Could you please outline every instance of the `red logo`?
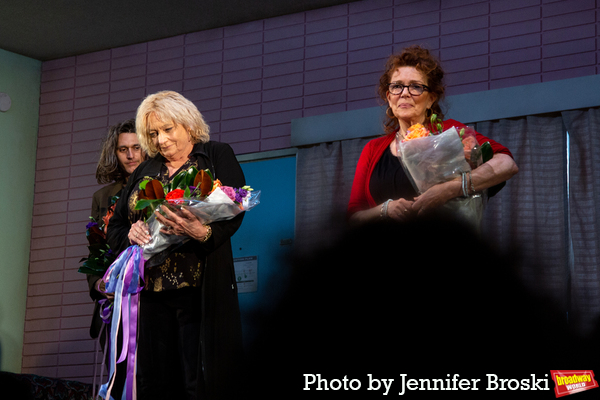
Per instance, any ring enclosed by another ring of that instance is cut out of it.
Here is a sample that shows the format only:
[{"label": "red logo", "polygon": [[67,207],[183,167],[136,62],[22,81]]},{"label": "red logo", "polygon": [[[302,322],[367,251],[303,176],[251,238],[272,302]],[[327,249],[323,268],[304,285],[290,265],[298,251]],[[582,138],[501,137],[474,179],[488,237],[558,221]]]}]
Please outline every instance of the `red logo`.
[{"label": "red logo", "polygon": [[555,393],[557,398],[564,396],[599,387],[598,382],[595,380],[593,371],[589,370],[551,370],[552,378],[555,384]]}]

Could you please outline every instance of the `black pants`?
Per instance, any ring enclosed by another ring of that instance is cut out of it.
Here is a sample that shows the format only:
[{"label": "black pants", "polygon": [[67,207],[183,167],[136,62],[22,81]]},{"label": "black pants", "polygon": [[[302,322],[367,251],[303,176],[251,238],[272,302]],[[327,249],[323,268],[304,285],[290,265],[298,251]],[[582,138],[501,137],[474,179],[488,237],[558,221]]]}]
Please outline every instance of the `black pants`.
[{"label": "black pants", "polygon": [[202,375],[199,363],[200,327],[201,318],[200,305],[200,289],[194,288],[181,289],[158,292],[142,291],[140,299],[137,368],[138,390],[139,400],[158,399],[197,399],[197,387]]}]

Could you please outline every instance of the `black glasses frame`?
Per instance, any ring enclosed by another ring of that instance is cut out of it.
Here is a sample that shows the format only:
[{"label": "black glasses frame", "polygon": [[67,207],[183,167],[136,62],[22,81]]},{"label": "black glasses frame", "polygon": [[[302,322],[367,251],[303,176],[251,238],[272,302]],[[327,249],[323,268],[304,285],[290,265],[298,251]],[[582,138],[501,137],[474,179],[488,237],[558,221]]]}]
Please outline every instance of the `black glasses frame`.
[{"label": "black glasses frame", "polygon": [[[403,88],[407,88],[409,93],[410,94],[414,96],[418,96],[422,94],[425,91],[431,92],[430,88],[426,85],[412,83],[414,84],[405,85],[398,83],[393,82],[388,84],[388,91],[392,94],[397,95],[401,95],[405,89]],[[393,85],[394,85],[401,88],[400,92],[396,93],[391,93],[393,92],[389,89]],[[416,93],[411,90],[411,86],[414,90],[417,87],[421,87],[422,89],[421,91]]]}]

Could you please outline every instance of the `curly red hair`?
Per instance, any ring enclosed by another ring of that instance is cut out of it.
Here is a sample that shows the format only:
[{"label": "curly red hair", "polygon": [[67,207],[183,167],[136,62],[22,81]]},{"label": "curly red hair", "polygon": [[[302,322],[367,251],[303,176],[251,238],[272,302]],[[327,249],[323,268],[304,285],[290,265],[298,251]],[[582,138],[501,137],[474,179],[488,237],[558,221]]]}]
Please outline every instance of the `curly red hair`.
[{"label": "curly red hair", "polygon": [[[443,98],[445,93],[444,73],[439,61],[429,50],[417,45],[413,45],[404,49],[401,53],[390,56],[386,63],[384,72],[380,78],[378,90],[379,96],[387,103],[387,97],[388,87],[391,77],[396,70],[401,67],[407,66],[416,68],[420,72],[427,78],[427,85],[430,89],[430,92],[435,96],[435,100],[430,109],[432,113],[438,114],[438,118],[443,119],[443,113],[440,106],[440,102]],[[386,134],[395,130],[400,126],[398,120],[390,111],[389,105],[386,114],[386,120],[384,123]]]}]

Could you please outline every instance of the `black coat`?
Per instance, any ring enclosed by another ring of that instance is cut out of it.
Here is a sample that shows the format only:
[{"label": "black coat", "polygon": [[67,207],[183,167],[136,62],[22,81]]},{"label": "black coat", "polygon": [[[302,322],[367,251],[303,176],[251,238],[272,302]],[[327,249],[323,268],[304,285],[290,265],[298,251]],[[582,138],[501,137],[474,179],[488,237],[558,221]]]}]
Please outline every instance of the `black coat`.
[{"label": "black coat", "polygon": [[[230,238],[241,225],[244,212],[230,220],[211,223],[212,235],[205,244],[192,240],[177,249],[178,253],[194,252],[206,260],[202,280],[202,320],[200,339],[200,366],[203,370],[204,382],[198,382],[209,399],[221,398],[231,387],[236,385],[233,371],[237,370],[242,359],[242,337],[239,307]],[[120,253],[130,245],[127,235],[134,221],[129,221],[128,205],[131,192],[146,177],[154,177],[158,175],[165,160],[160,154],[142,163],[130,177],[108,227],[108,242],[113,251]],[[198,156],[198,170],[209,168],[215,179],[219,179],[224,186],[241,187],[245,185],[245,177],[232,149],[228,144],[210,141],[206,143],[197,143],[192,152]]]}]

